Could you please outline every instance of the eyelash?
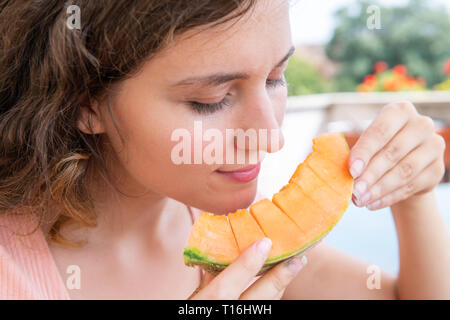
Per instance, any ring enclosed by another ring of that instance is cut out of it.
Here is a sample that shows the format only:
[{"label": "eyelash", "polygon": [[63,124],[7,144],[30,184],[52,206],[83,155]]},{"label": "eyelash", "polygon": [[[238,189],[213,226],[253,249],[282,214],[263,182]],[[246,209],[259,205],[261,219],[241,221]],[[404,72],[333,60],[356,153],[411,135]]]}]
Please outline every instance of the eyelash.
[{"label": "eyelash", "polygon": [[[192,108],[195,111],[201,114],[213,113],[220,110],[229,105],[229,101],[228,103],[227,98],[226,96],[223,100],[217,103],[211,104],[206,104],[194,101],[189,101],[188,103]],[[270,88],[274,88],[283,86],[287,85],[284,77],[280,78],[282,79],[271,80],[267,80],[267,86]]]}]

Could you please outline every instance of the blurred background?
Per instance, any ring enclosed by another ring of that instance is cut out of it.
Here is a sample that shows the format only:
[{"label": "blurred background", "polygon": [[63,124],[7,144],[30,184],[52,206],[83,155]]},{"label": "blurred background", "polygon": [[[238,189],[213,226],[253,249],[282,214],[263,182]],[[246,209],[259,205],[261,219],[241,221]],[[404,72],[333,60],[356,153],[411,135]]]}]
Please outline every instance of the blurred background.
[{"label": "blurred background", "polygon": [[[281,151],[267,156],[264,161],[259,180],[260,191],[267,196],[277,192],[289,179],[299,162],[303,161],[311,150],[312,138],[325,131],[343,131],[351,146],[385,104],[402,100],[410,100],[422,114],[430,116],[435,120],[437,131],[446,138],[448,148],[445,157],[447,172],[436,192],[440,208],[450,229],[450,112],[450,0],[401,0],[375,1],[353,0],[297,0],[292,3],[291,14],[292,34],[296,52],[290,61],[285,75],[288,82],[289,96],[287,112],[283,125],[285,145]],[[394,273],[398,272],[398,249],[395,229],[389,208],[372,212],[351,204],[341,221],[324,241],[360,258]]]}]

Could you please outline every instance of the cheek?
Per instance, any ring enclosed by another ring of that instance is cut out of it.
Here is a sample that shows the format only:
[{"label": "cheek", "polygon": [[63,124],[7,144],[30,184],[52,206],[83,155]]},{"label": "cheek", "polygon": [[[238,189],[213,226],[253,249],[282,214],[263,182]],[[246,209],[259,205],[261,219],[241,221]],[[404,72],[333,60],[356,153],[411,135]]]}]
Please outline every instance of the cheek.
[{"label": "cheek", "polygon": [[[226,125],[231,121],[222,115],[218,115],[202,121],[203,127],[200,133],[194,131],[194,121],[202,119],[180,106],[169,111],[170,107],[162,108],[148,106],[139,111],[136,106],[133,110],[118,110],[114,113],[125,141],[123,145],[114,129],[109,128],[112,143],[120,164],[120,168],[133,186],[133,190],[146,190],[172,198],[192,206],[217,213],[241,206],[252,200],[255,192],[253,186],[239,187],[227,184],[218,179],[213,172],[222,165],[212,164],[176,164],[172,158],[174,148],[182,141],[189,141],[186,144],[191,152],[192,160],[196,149],[194,145],[195,141],[202,143],[202,134],[211,128],[219,129],[225,138]],[[172,139],[172,135],[175,131],[180,129],[185,132],[188,139],[180,138]],[[202,154],[209,142],[203,142],[203,148],[199,147]],[[224,139],[223,146],[228,143]]]},{"label": "cheek", "polygon": [[185,128],[193,137],[193,130],[189,120],[179,121],[185,118],[181,112],[165,112],[155,107],[148,106],[148,108],[141,108],[141,112],[133,111],[118,113],[118,120],[125,143],[120,142],[120,138],[115,137],[113,145],[123,168],[130,177],[144,188],[168,195],[173,196],[174,190],[184,188],[188,189],[186,184],[201,184],[202,179],[209,170],[207,166],[201,165],[192,166],[184,165],[176,165],[172,160],[172,150],[177,143],[176,141],[171,141],[172,134],[176,129]]}]

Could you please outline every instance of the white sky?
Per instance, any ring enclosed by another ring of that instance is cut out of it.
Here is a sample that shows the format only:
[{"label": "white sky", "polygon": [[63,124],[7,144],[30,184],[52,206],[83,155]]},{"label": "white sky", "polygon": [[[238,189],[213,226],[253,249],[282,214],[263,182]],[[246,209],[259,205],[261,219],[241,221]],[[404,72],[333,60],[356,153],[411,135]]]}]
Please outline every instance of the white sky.
[{"label": "white sky", "polygon": [[[295,4],[292,5],[290,15],[292,33],[292,37],[295,45],[304,44],[325,44],[332,36],[335,23],[333,13],[338,9],[342,7],[347,6],[355,2],[354,0],[296,0]],[[383,5],[387,5],[394,6],[403,5],[409,1],[405,0],[380,0],[379,2]],[[450,9],[450,0],[428,0],[430,5],[437,4],[445,4]]]}]

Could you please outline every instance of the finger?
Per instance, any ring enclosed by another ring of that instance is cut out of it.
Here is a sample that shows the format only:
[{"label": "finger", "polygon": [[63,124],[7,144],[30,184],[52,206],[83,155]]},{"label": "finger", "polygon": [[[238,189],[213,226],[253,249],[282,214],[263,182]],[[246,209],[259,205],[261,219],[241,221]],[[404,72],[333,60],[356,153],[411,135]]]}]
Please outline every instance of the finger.
[{"label": "finger", "polygon": [[423,171],[421,173],[416,179],[399,189],[385,196],[381,199],[371,204],[367,209],[373,210],[377,210],[386,207],[391,206],[394,204],[402,201],[409,198],[414,195],[430,191],[434,188],[435,185],[439,183],[443,176],[445,171],[445,166],[441,160],[436,160]]},{"label": "finger", "polygon": [[364,194],[359,201],[361,206],[365,206],[374,202],[402,187],[408,184],[414,179],[426,168],[443,154],[440,150],[440,138],[435,138],[434,136],[411,152],[398,163],[399,164],[389,171]]},{"label": "finger", "polygon": [[[420,116],[414,122],[410,122],[398,133],[394,139],[389,142],[387,146],[376,155],[370,162],[363,174],[355,181],[354,194],[359,203],[363,203],[364,194],[383,176],[396,165],[398,164],[400,159],[404,158],[406,153],[412,150],[426,138],[430,133],[434,132],[434,122],[428,117]],[[436,153],[435,151],[431,151],[431,155]],[[368,200],[366,195],[365,200]],[[433,136],[438,136],[434,134]]]},{"label": "finger", "polygon": [[270,270],[253,284],[241,295],[240,299],[243,300],[280,299],[282,296],[286,288],[304,266],[307,262],[306,256],[300,257],[299,255],[292,258]]},{"label": "finger", "polygon": [[372,123],[367,130],[364,131],[352,149],[349,158],[350,172],[355,179],[361,175],[372,157],[377,153],[405,126],[412,114],[417,113],[413,105],[408,102],[400,102],[402,103],[391,104],[384,107],[381,112]]},{"label": "finger", "polygon": [[202,288],[207,286],[215,277],[216,276],[208,272],[203,271],[202,270],[203,274],[201,285]]},{"label": "finger", "polygon": [[420,117],[416,120],[408,123],[386,146],[371,159],[365,170],[355,183],[354,194],[357,199],[361,200],[363,194],[391,169],[395,167],[405,156],[425,141],[434,131],[434,122],[428,117]]},{"label": "finger", "polygon": [[263,238],[255,243],[244,251],[238,258],[237,260],[226,268],[209,283],[204,289],[200,291],[196,298],[203,299],[219,299],[223,300],[234,299],[238,299],[241,294],[261,269],[267,257],[271,247],[271,240],[268,238]]},{"label": "finger", "polygon": [[195,296],[204,288],[210,283],[215,276],[212,274],[203,270],[200,270],[201,274],[202,272],[202,277],[200,285],[196,288],[192,294],[187,298],[188,300],[192,299],[193,300],[197,298]]},{"label": "finger", "polygon": [[352,197],[352,201],[355,206],[359,205],[357,204],[355,196],[353,195]]}]

